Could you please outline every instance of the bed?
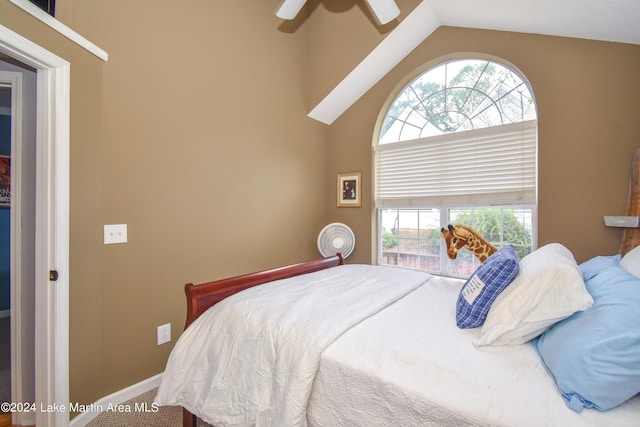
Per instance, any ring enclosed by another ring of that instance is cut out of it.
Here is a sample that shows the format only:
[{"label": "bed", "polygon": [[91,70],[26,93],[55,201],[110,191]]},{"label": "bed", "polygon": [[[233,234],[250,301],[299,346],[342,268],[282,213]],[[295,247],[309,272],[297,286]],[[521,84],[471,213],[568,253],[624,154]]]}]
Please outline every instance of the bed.
[{"label": "bed", "polygon": [[[183,406],[183,426],[195,426],[197,417],[215,426],[248,425],[299,425],[508,426],[628,426],[640,423],[640,244],[637,232],[624,233],[620,255],[598,257],[578,265],[569,250],[560,244],[545,245],[516,263],[505,249],[485,262],[468,282],[393,267],[346,264],[340,255],[198,285],[188,284],[185,288],[188,302],[186,327],[170,356],[155,400],[156,404]],[[469,294],[483,292],[469,286],[475,276],[491,287],[495,275],[510,281],[485,305],[469,305]],[[458,327],[470,317],[481,316],[482,324],[476,327]]]}]

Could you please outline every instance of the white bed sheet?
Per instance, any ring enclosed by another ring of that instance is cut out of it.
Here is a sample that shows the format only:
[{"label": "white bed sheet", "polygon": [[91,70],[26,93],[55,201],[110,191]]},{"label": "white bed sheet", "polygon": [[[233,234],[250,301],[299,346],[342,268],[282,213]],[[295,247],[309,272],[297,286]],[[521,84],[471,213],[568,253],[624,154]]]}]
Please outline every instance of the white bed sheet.
[{"label": "white bed sheet", "polygon": [[387,267],[372,268],[366,265],[345,265],[254,287],[234,295],[217,304],[198,318],[181,336],[171,354],[155,400],[160,405],[180,405],[206,421],[217,426],[304,426],[306,422],[306,408],[322,352],[343,332],[401,298],[433,278],[430,274]]},{"label": "white bed sheet", "polygon": [[479,329],[461,330],[455,326],[455,302],[462,283],[441,278],[435,278],[395,303],[346,332],[323,352],[307,409],[307,418],[309,426],[430,426],[564,426],[640,426],[640,395],[607,413],[585,408],[579,415],[566,406],[551,377],[545,370],[532,345],[475,347],[473,343],[479,336]]}]

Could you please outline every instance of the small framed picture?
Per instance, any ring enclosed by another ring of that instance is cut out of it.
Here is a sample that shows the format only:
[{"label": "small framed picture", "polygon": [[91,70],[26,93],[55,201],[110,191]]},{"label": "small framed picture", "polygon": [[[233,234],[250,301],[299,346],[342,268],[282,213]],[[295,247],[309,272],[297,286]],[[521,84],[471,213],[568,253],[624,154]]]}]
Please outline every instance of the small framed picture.
[{"label": "small framed picture", "polygon": [[361,207],[362,202],[361,199],[361,172],[355,172],[353,173],[341,173],[337,174],[337,207]]},{"label": "small framed picture", "polygon": [[10,157],[5,155],[0,155],[0,207],[10,207],[11,203],[11,168]]}]

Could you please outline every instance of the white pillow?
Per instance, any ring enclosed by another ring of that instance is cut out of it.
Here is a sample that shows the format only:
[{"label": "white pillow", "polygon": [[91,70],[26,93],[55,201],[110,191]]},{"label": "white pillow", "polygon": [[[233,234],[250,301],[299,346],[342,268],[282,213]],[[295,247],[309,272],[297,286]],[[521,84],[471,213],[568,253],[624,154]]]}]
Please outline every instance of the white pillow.
[{"label": "white pillow", "polygon": [[636,277],[640,279],[640,246],[636,247],[623,256],[620,262],[620,266]]},{"label": "white pillow", "polygon": [[578,311],[582,311],[593,305],[593,299],[586,289],[582,273],[571,252],[560,243],[551,243],[540,248],[523,258],[520,262],[519,276],[496,298],[483,325],[479,340],[474,343],[478,345],[516,345],[525,343],[539,335],[558,321],[563,319]]}]

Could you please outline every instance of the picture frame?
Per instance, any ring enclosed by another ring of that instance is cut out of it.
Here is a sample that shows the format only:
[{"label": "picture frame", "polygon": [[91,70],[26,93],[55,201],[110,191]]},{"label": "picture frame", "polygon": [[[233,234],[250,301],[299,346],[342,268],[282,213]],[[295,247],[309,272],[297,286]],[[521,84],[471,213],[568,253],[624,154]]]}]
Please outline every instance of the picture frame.
[{"label": "picture frame", "polygon": [[361,207],[362,203],[362,186],[361,182],[362,176],[362,172],[354,172],[350,173],[337,173],[337,207]]},{"label": "picture frame", "polygon": [[7,208],[11,206],[11,160],[10,156],[4,155],[0,155],[0,208]]}]

